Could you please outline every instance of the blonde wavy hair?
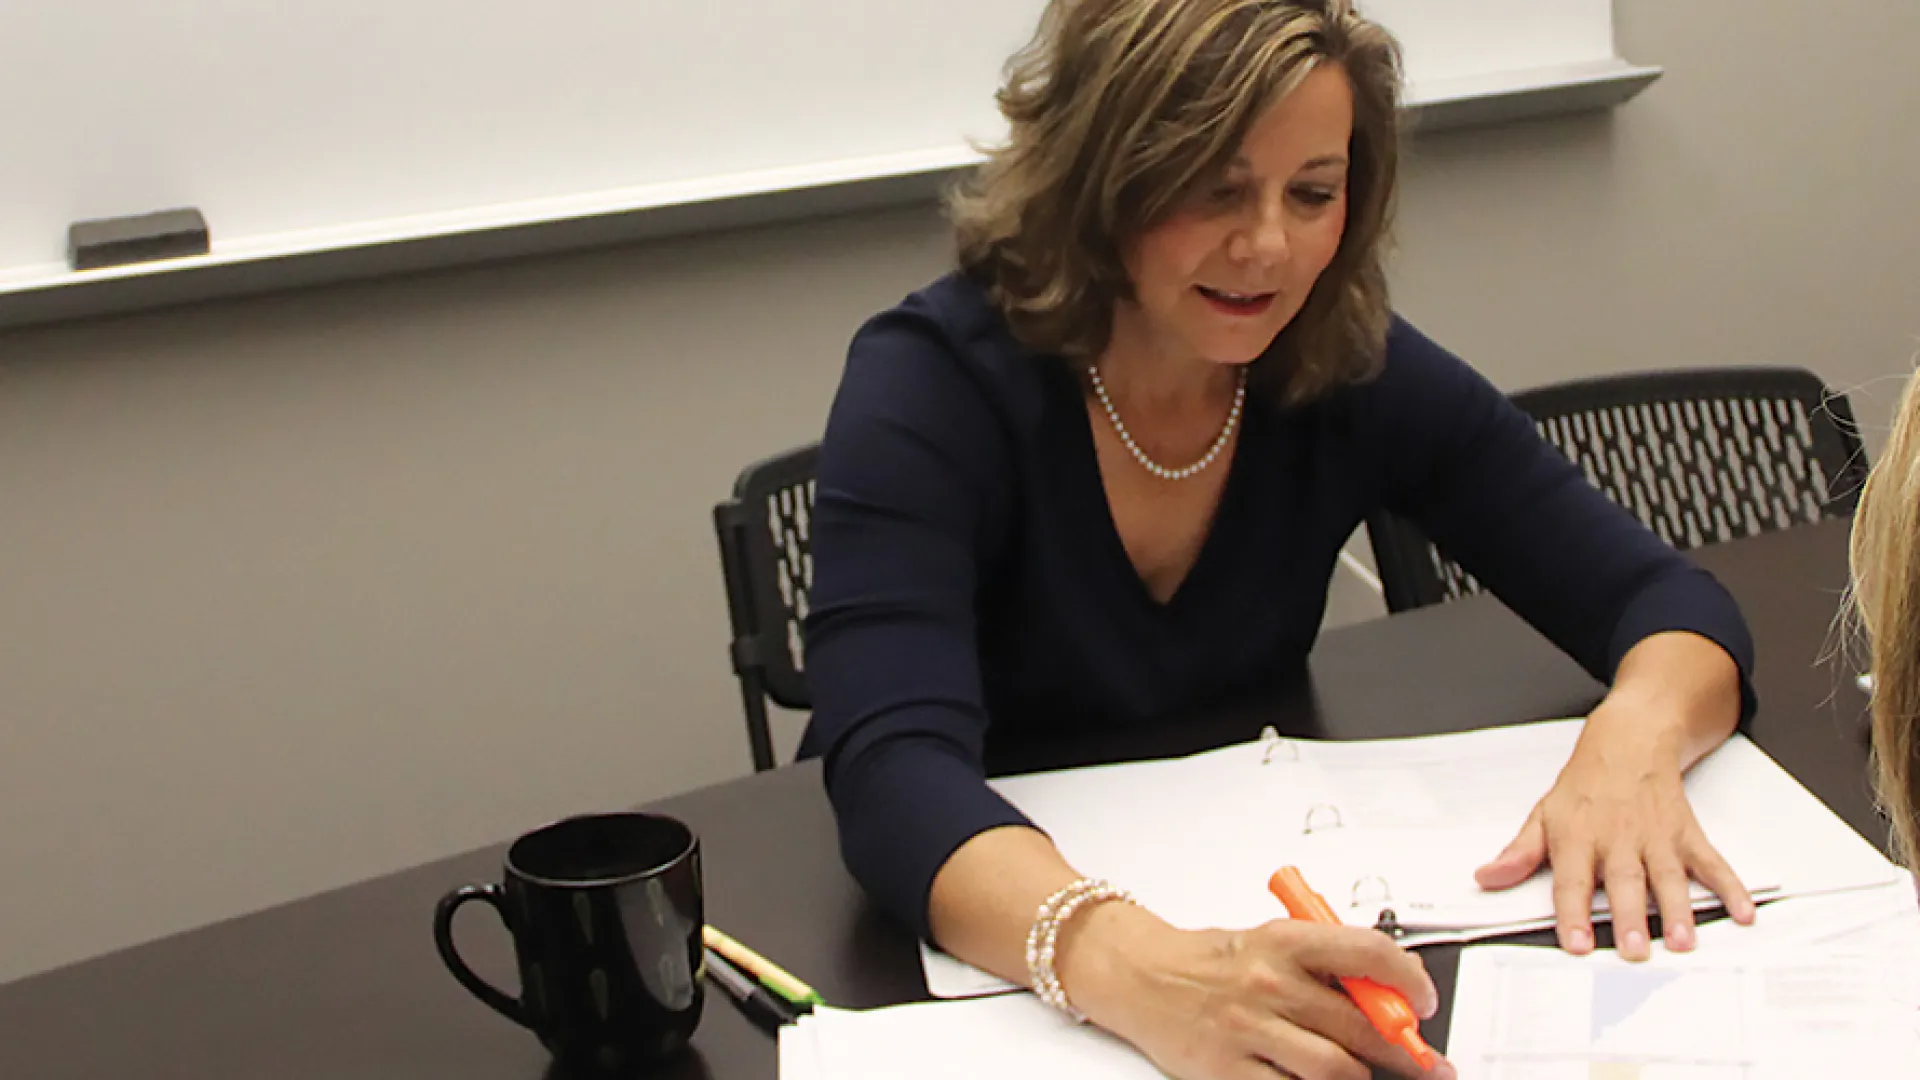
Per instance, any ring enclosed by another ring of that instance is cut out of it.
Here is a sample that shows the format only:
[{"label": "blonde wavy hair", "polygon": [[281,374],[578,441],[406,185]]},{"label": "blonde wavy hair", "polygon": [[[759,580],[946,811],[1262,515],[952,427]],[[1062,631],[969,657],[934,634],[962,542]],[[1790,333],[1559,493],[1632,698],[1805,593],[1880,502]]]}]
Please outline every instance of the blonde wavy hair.
[{"label": "blonde wavy hair", "polygon": [[1030,43],[1011,60],[997,100],[1011,135],[946,201],[962,270],[984,285],[1019,341],[1036,351],[1086,362],[1107,347],[1115,304],[1133,297],[1122,256],[1139,237],[1172,214],[1192,190],[1223,173],[1259,116],[1322,65],[1339,65],[1349,78],[1354,103],[1345,230],[1338,250],[1301,310],[1249,377],[1285,402],[1300,402],[1377,370],[1390,317],[1382,258],[1396,185],[1401,64],[1398,45],[1385,30],[1356,13],[1351,0],[1051,0]]},{"label": "blonde wavy hair", "polygon": [[1887,446],[1870,472],[1856,511],[1850,542],[1851,608],[1869,643],[1873,681],[1871,704],[1876,788],[1881,806],[1891,823],[1896,844],[1907,867],[1920,869],[1920,378],[1910,379],[1900,402]]}]

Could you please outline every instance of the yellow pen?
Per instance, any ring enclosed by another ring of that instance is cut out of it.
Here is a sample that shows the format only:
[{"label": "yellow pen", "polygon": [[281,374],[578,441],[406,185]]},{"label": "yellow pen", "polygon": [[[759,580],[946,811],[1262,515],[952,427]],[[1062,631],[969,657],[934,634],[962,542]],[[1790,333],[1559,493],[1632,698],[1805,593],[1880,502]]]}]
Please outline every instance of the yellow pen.
[{"label": "yellow pen", "polygon": [[819,994],[804,982],[711,925],[703,927],[704,944],[730,962],[755,976],[769,988],[793,1004],[804,1009],[825,1004]]}]

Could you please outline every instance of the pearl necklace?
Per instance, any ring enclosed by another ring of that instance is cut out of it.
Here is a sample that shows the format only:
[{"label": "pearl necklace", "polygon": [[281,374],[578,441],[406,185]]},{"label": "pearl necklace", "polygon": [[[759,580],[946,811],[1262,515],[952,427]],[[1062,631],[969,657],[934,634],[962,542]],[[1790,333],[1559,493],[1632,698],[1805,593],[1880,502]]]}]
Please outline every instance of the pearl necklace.
[{"label": "pearl necklace", "polygon": [[1205,454],[1197,461],[1178,469],[1166,467],[1150,459],[1136,443],[1118,414],[1096,366],[1089,368],[1092,386],[1117,435],[1131,454],[1147,471],[1164,480],[1184,480],[1207,468],[1218,456],[1230,440],[1242,414],[1246,391],[1246,370],[1243,366],[1239,371],[1233,403],[1221,431]]}]

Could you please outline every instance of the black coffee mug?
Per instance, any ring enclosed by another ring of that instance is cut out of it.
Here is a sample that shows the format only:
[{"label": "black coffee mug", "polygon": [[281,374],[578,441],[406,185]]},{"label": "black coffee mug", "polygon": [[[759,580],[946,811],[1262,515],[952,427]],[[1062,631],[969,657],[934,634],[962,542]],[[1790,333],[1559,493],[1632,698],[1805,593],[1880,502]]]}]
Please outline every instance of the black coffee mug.
[{"label": "black coffee mug", "polygon": [[[537,1035],[563,1069],[628,1076],[671,1058],[688,1043],[701,1015],[704,911],[698,840],[687,826],[671,818],[641,813],[610,813],[568,818],[523,836],[508,848],[502,883],[466,885],[439,900],[433,921],[437,950],[456,979],[483,1002]],[[459,956],[451,936],[456,909],[474,899],[493,905],[513,938],[522,994],[517,1000],[477,976]]]}]

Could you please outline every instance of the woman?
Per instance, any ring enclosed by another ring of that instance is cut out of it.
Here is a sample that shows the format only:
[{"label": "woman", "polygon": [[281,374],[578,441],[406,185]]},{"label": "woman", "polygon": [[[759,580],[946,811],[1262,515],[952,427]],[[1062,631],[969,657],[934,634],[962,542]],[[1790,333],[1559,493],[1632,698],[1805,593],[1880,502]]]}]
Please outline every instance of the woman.
[{"label": "woman", "polygon": [[816,497],[807,663],[815,710],[801,753],[822,758],[848,867],[877,902],[948,952],[1119,1034],[1177,1078],[1366,1076],[1362,1060],[1417,1074],[1325,981],[1332,975],[1370,975],[1432,1010],[1435,994],[1418,961],[1375,932],[1277,922],[1250,932],[1181,932],[1080,874],[982,779],[986,757],[1022,740],[1165,722],[1299,668],[1315,638],[1338,551],[1367,512],[1382,504],[1408,517],[1610,688],[1556,784],[1478,880],[1505,889],[1552,863],[1560,939],[1569,950],[1590,950],[1592,890],[1606,884],[1623,952],[1646,956],[1648,894],[1659,901],[1671,947],[1692,943],[1688,875],[1710,885],[1742,921],[1753,905],[1692,817],[1682,772],[1733,731],[1747,708],[1751,645],[1736,606],[1722,589],[1595,491],[1489,383],[1389,311],[1380,256],[1395,180],[1396,46],[1344,0],[1056,0],[999,95],[1012,135],[952,204],[961,268],[873,319],[856,334],[823,440]]},{"label": "woman", "polygon": [[1873,687],[1871,704],[1877,793],[1892,828],[1895,845],[1906,867],[1920,868],[1920,379],[1910,380],[1897,410],[1892,433],[1863,490],[1852,532],[1851,557],[1855,611],[1871,642]]}]

